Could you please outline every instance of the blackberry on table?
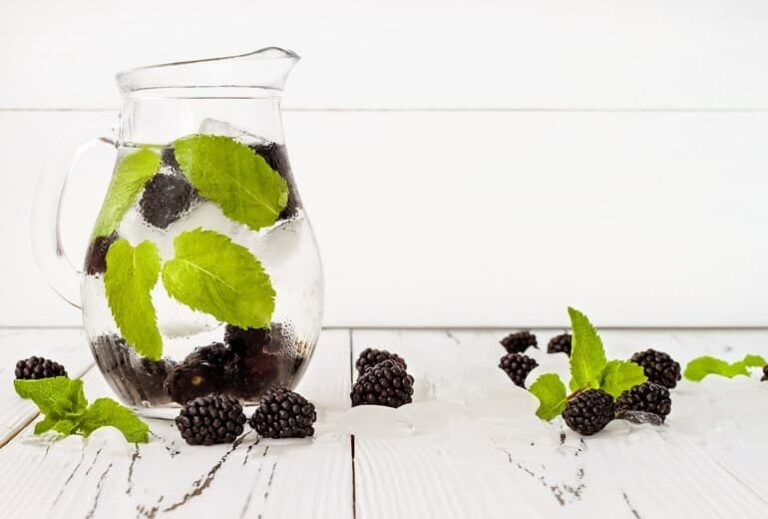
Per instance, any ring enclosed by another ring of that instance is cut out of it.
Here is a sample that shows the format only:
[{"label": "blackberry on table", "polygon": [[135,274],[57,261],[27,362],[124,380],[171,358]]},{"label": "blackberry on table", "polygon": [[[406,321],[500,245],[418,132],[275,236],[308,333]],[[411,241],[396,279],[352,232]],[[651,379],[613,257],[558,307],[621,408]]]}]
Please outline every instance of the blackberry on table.
[{"label": "blackberry on table", "polygon": [[402,366],[403,370],[407,369],[406,361],[398,355],[385,350],[381,350],[372,348],[365,348],[360,354],[355,364],[358,374],[362,374],[369,368],[386,360],[394,360]]},{"label": "blackberry on table", "polygon": [[635,386],[625,391],[621,394],[616,402],[616,407],[617,413],[624,411],[637,411],[651,413],[658,415],[663,421],[667,415],[671,412],[671,401],[669,390],[664,386],[651,382],[645,382],[645,383]]},{"label": "blackberry on table", "polygon": [[572,341],[572,336],[567,333],[563,333],[552,338],[548,343],[547,352],[551,354],[558,353],[565,353],[569,356],[571,355]]},{"label": "blackberry on table", "polygon": [[189,209],[196,192],[184,176],[178,175],[156,174],[146,183],[139,205],[142,215],[146,222],[160,229],[164,229],[177,220]]},{"label": "blackberry on table", "polygon": [[680,364],[673,359],[666,353],[657,351],[653,349],[649,349],[644,351],[635,353],[630,360],[643,367],[645,374],[649,381],[656,383],[671,389],[675,387],[677,383],[681,378],[681,369]]},{"label": "blackberry on table", "polygon": [[90,244],[86,253],[84,266],[85,270],[88,275],[97,275],[106,272],[106,256],[108,251],[111,246],[118,238],[118,234],[115,232],[107,236],[97,236]]},{"label": "blackberry on table", "polygon": [[361,375],[353,386],[350,395],[353,407],[360,405],[381,405],[396,408],[412,402],[413,388],[413,378],[406,371],[399,362],[391,359],[381,362],[368,369]]},{"label": "blackberry on table", "polygon": [[562,415],[567,425],[573,430],[583,435],[591,435],[603,429],[615,416],[615,404],[612,396],[603,390],[595,389],[588,389],[578,394],[568,402]]},{"label": "blackberry on table", "polygon": [[538,366],[537,361],[532,358],[520,353],[509,353],[501,358],[499,367],[506,372],[510,379],[518,386],[524,388],[526,378],[531,371]]},{"label": "blackberry on table", "polygon": [[225,345],[221,343],[214,343],[210,345],[197,348],[181,363],[172,369],[164,383],[164,391],[176,402],[182,404],[195,398],[212,393],[229,392],[232,385],[239,375],[240,365],[239,358]]},{"label": "blackberry on table", "polygon": [[764,381],[768,381],[768,365],[767,365],[763,367],[763,376],[761,380]]},{"label": "blackberry on table", "polygon": [[267,391],[263,396],[258,407],[250,419],[249,424],[260,436],[270,438],[299,438],[310,437],[314,435],[313,425],[316,419],[315,406],[299,394],[284,388],[275,388]]},{"label": "blackberry on table", "polygon": [[509,353],[524,353],[527,348],[532,347],[537,347],[537,339],[535,335],[528,331],[520,331],[518,332],[512,333],[503,338],[500,342],[507,351]]},{"label": "blackberry on table", "polygon": [[20,360],[16,363],[15,372],[16,379],[39,379],[57,377],[61,376],[66,377],[68,376],[65,368],[57,362],[41,357],[33,356],[27,359]]},{"label": "blackberry on table", "polygon": [[209,445],[221,443],[231,443],[243,432],[246,418],[241,405],[236,398],[229,395],[212,394],[193,399],[184,404],[175,422],[182,437],[191,445]]}]

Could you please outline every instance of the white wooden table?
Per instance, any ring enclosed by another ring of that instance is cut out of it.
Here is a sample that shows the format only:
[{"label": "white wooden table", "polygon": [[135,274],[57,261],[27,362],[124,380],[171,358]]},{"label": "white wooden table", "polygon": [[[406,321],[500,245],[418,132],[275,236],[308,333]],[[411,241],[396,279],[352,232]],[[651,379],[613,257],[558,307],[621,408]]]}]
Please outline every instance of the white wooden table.
[{"label": "white wooden table", "polygon": [[[504,353],[497,340],[507,331],[373,330],[328,330],[323,333],[318,349],[299,391],[316,403],[320,413],[314,440],[260,440],[250,431],[233,445],[187,447],[169,421],[151,420],[152,442],[139,446],[128,444],[112,429],[99,430],[86,441],[74,436],[51,445],[31,435],[36,410],[12,391],[14,361],[36,353],[64,362],[71,375],[83,374],[89,399],[111,394],[95,367],[78,329],[0,330],[0,517],[263,517],[267,518],[522,517],[735,518],[768,517],[768,384],[757,379],[683,384],[673,393],[673,413],[663,428],[614,422],[600,434],[585,439],[563,427],[559,419],[548,425],[533,419],[529,394],[497,385],[498,358]],[[647,346],[667,351],[682,362],[704,353],[735,359],[748,352],[765,354],[768,350],[768,330],[693,331],[608,331],[602,332],[609,358],[626,356]],[[348,408],[353,359],[366,346],[384,347],[405,357],[417,382],[416,404],[396,410]],[[560,331],[537,331],[540,345]]]}]

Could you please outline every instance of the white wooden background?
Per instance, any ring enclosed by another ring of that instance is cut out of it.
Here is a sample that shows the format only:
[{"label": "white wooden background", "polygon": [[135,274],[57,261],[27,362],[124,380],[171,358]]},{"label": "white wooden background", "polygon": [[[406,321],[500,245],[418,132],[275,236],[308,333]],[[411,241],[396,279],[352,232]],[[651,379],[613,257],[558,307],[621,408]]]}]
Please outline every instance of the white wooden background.
[{"label": "white wooden background", "polygon": [[[566,304],[584,308],[604,326],[763,326],[768,324],[768,243],[765,237],[768,154],[768,76],[763,62],[768,43],[768,5],[758,0],[545,1],[393,0],[266,1],[138,0],[121,2],[3,0],[0,4],[0,216],[4,252],[0,256],[0,325],[78,325],[78,314],[51,294],[34,266],[28,243],[28,214],[37,175],[46,162],[62,162],[82,139],[107,132],[120,105],[111,76],[130,66],[247,51],[274,43],[294,49],[305,57],[290,80],[285,102],[287,139],[298,182],[321,243],[327,279],[326,325],[441,326],[564,325]],[[78,257],[107,179],[104,170],[74,187],[66,229],[70,254]]]}]

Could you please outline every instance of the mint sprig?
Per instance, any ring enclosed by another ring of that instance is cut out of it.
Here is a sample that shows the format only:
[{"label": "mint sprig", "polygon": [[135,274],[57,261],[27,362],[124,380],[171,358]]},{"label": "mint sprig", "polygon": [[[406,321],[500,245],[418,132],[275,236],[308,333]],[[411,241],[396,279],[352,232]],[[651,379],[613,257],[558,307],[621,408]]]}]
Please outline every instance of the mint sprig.
[{"label": "mint sprig", "polygon": [[147,443],[149,427],[129,409],[108,398],[101,398],[88,405],[84,392],[82,379],[72,380],[66,377],[56,377],[33,380],[14,380],[14,388],[20,397],[31,400],[37,405],[44,419],[36,424],[34,434],[38,435],[51,431],[65,437],[74,434],[87,437],[95,430],[101,427],[110,426],[117,428],[130,443]]},{"label": "mint sprig", "polygon": [[570,360],[570,370],[571,378],[569,385],[572,392],[571,396],[566,396],[565,387],[557,374],[543,374],[528,389],[540,400],[540,405],[536,415],[545,420],[550,420],[561,414],[567,403],[568,398],[588,389],[602,389],[615,398],[625,391],[648,380],[642,367],[630,361],[620,360],[607,360],[602,340],[597,331],[585,314],[569,306],[568,311],[572,327],[572,348]]},{"label": "mint sprig", "polygon": [[702,356],[692,360],[688,363],[684,372],[685,378],[694,382],[698,382],[709,375],[717,375],[732,379],[736,376],[750,376],[749,367],[762,367],[768,364],[764,358],[758,355],[748,354],[742,360],[732,363],[710,356]]}]

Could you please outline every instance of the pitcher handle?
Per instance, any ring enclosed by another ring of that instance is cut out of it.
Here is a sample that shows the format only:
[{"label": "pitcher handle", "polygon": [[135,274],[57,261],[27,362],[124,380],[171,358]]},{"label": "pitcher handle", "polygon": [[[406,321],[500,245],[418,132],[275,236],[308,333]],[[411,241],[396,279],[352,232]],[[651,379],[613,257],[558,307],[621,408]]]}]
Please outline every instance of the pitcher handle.
[{"label": "pitcher handle", "polygon": [[90,140],[79,147],[68,169],[48,167],[43,170],[39,178],[32,209],[31,234],[33,253],[38,266],[55,292],[66,301],[77,308],[81,308],[80,279],[82,272],[75,267],[66,255],[61,238],[60,229],[62,206],[66,191],[68,179],[84,155],[98,145],[107,144],[116,149],[115,141],[103,137]]}]

